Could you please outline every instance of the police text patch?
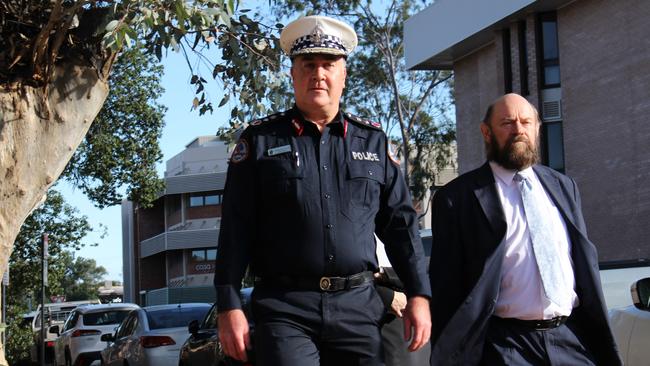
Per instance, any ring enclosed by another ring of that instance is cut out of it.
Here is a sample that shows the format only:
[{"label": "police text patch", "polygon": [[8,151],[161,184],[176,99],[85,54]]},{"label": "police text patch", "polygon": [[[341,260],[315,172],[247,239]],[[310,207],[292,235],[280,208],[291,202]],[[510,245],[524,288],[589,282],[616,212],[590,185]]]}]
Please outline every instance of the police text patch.
[{"label": "police text patch", "polygon": [[379,162],[380,161],[379,157],[377,153],[367,152],[356,152],[352,151],[352,157],[354,160],[373,161]]}]

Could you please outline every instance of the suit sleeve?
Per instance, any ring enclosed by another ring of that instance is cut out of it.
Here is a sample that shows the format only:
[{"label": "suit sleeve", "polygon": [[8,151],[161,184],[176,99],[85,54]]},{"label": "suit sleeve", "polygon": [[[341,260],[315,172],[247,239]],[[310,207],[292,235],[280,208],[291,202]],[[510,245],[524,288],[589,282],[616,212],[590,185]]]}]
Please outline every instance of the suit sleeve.
[{"label": "suit sleeve", "polygon": [[432,207],[432,248],[429,267],[429,274],[432,293],[432,298],[430,302],[432,317],[432,333],[431,337],[433,344],[438,339],[441,333],[466,296],[463,292],[462,280],[464,271],[459,217],[453,196],[449,191],[449,187],[444,187],[434,195]]},{"label": "suit sleeve", "polygon": [[217,298],[217,308],[219,312],[227,310],[241,308],[240,292],[242,279],[249,263],[252,243],[255,232],[255,205],[254,152],[253,139],[245,131],[238,142],[229,163],[225,188],[217,254],[216,260],[214,281]]},{"label": "suit sleeve", "polygon": [[386,254],[397,274],[404,284],[404,291],[408,298],[418,295],[430,298],[431,293],[427,275],[425,256],[418,228],[418,216],[412,204],[409,191],[398,165],[388,158],[388,144],[385,140],[386,161],[385,166],[385,182],[380,197],[380,208],[375,221],[376,225],[376,233],[380,240],[385,244]]}]

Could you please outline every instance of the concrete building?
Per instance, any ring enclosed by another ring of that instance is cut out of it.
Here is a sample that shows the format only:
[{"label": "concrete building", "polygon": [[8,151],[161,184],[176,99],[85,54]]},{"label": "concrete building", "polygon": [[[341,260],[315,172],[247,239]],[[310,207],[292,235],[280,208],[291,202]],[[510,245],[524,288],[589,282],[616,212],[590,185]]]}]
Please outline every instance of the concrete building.
[{"label": "concrete building", "polygon": [[485,161],[484,149],[478,126],[489,103],[501,95],[511,91],[521,94],[538,107],[543,122],[542,133],[543,163],[568,174],[576,180],[581,190],[583,209],[591,240],[598,246],[601,262],[632,261],[650,257],[650,224],[650,124],[646,120],[650,113],[650,28],[647,21],[650,17],[650,2],[643,0],[438,0],[406,21],[405,28],[406,64],[411,69],[453,69],[455,77],[458,165],[460,174],[477,167]]},{"label": "concrete building", "polygon": [[180,302],[213,302],[215,298],[213,277],[220,223],[222,195],[226,179],[227,161],[230,153],[226,144],[214,136],[203,136],[195,139],[181,152],[167,161],[164,179],[166,188],[163,194],[148,208],[137,207],[130,201],[122,202],[124,302],[135,302],[141,305],[150,305]]}]

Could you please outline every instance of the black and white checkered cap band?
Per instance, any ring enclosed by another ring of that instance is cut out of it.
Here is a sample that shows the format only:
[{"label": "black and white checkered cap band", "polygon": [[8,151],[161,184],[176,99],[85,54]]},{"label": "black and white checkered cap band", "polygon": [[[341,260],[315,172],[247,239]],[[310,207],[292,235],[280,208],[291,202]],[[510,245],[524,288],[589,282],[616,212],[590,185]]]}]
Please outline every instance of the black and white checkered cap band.
[{"label": "black and white checkered cap band", "polygon": [[342,51],[341,54],[347,54],[347,50],[340,38],[335,36],[330,35],[318,34],[308,34],[310,35],[303,36],[299,38],[294,41],[294,45],[292,46],[290,54],[293,55],[303,50],[314,48],[325,48]]}]

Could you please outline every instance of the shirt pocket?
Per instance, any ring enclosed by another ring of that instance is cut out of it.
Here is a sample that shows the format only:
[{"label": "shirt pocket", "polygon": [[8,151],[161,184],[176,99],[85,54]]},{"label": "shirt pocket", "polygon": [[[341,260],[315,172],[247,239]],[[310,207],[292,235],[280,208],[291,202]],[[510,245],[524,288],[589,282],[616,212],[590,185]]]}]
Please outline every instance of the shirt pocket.
[{"label": "shirt pocket", "polygon": [[303,169],[299,167],[295,160],[290,158],[282,159],[264,159],[258,161],[258,177],[261,184],[260,191],[269,196],[287,198],[292,197],[298,199],[301,195],[302,189],[302,181],[304,177]]},{"label": "shirt pocket", "polygon": [[379,208],[379,204],[381,187],[385,182],[384,166],[371,162],[362,162],[354,161],[347,164],[346,169],[346,178],[343,185],[342,194],[343,201],[341,202],[342,212],[347,218],[353,221],[366,220],[369,214],[375,214]]}]

